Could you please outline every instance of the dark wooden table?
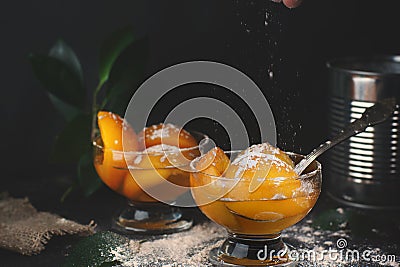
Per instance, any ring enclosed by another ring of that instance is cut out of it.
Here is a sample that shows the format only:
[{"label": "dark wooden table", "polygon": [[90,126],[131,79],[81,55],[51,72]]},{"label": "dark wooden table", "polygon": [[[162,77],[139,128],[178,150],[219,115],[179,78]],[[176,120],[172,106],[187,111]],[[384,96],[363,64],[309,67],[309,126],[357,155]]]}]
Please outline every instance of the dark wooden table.
[{"label": "dark wooden table", "polygon": [[[110,219],[125,202],[123,198],[104,187],[88,199],[77,194],[72,194],[63,204],[59,200],[65,186],[65,179],[35,179],[23,178],[11,180],[1,186],[14,197],[28,197],[34,206],[39,210],[52,212],[86,225],[92,219],[98,224],[97,231],[110,230]],[[350,231],[352,247],[362,248],[379,247],[383,253],[397,255],[397,260],[400,261],[400,212],[387,211],[381,212],[362,211],[344,208],[353,217],[347,227]],[[62,266],[66,254],[80,238],[75,236],[53,237],[42,253],[35,256],[23,256],[13,252],[0,250],[0,267],[16,266],[20,267],[27,266]],[[323,227],[335,227],[335,218],[330,217],[329,211],[337,210],[341,205],[333,201],[323,193],[316,206],[304,221],[312,218],[317,224]],[[208,220],[196,209],[188,209],[184,211],[195,218],[195,223],[200,223]],[[309,248],[315,244],[307,244]]]}]

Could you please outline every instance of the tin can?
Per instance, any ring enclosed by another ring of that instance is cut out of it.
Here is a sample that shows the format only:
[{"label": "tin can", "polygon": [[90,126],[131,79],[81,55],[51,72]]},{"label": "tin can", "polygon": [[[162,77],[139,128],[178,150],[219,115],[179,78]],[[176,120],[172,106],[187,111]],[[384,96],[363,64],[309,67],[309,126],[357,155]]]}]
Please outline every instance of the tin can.
[{"label": "tin can", "polygon": [[[327,162],[327,187],[329,195],[341,202],[348,205],[362,208],[377,209],[400,209],[400,131],[399,110],[398,106],[391,119],[379,125],[367,128],[365,132],[354,136],[332,149]],[[329,129],[333,136],[355,119],[360,118],[365,109],[371,106],[377,101],[389,97],[395,97],[399,104],[400,94],[400,56],[379,56],[381,57],[358,58],[349,58],[339,59],[328,62],[329,78]]]}]

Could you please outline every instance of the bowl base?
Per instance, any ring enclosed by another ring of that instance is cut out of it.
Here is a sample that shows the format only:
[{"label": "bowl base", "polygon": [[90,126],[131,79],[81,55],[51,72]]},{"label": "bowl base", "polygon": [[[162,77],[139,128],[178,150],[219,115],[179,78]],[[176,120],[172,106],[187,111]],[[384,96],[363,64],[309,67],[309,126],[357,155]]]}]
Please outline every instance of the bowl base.
[{"label": "bowl base", "polygon": [[221,246],[222,247],[212,249],[209,254],[209,261],[215,266],[225,266],[229,267],[238,266],[295,266],[296,262],[290,260],[288,255],[289,251],[289,247],[282,241],[280,234],[261,236],[254,236],[230,234],[228,238]]},{"label": "bowl base", "polygon": [[189,229],[192,225],[193,221],[183,218],[182,212],[179,208],[167,205],[159,202],[149,203],[128,202],[127,207],[120,212],[113,220],[112,228],[117,231],[126,234],[148,234],[155,235],[175,233]]}]

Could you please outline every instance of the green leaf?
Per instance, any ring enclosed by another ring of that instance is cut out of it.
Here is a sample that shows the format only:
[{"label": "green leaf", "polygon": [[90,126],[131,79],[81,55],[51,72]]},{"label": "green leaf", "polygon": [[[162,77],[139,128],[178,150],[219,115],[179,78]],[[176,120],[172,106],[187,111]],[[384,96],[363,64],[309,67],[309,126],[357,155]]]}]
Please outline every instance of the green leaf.
[{"label": "green leaf", "polygon": [[81,156],[78,166],[78,181],[81,188],[82,189],[85,196],[89,196],[91,195],[101,187],[102,183],[98,176],[93,163],[93,158],[92,151]]},{"label": "green leaf", "polygon": [[35,74],[38,79],[47,91],[53,94],[63,101],[76,107],[83,108],[85,104],[86,94],[79,77],[63,62],[58,59],[49,56],[32,54],[29,57],[31,63]]},{"label": "green leaf", "polygon": [[115,62],[111,70],[105,98],[108,104],[107,108],[119,114],[123,114],[130,99],[143,80],[144,80],[145,70],[148,54],[148,40],[145,38],[136,41],[124,50]]},{"label": "green leaf", "polygon": [[103,42],[100,50],[99,67],[99,78],[100,84],[104,84],[108,80],[111,69],[115,61],[123,50],[133,42],[134,38],[131,27],[127,27],[119,30],[115,32]]},{"label": "green leaf", "polygon": [[340,230],[348,223],[350,216],[349,212],[346,210],[339,212],[335,209],[329,209],[325,211],[320,213],[313,221],[313,226],[321,229],[326,230],[336,231]]},{"label": "green leaf", "polygon": [[108,231],[104,232],[98,232],[91,236],[85,238],[79,241],[73,248],[71,252],[67,257],[63,267],[87,266],[96,267],[111,266],[115,266],[121,263],[114,260],[114,254],[112,254],[112,250],[114,250],[118,247],[123,249],[119,249],[120,252],[127,255],[128,258],[129,252],[128,245],[129,239],[125,237],[115,233]]},{"label": "green leaf", "polygon": [[62,162],[69,163],[78,162],[81,156],[88,151],[91,146],[90,138],[91,122],[91,118],[88,114],[80,113],[68,123],[60,134],[56,138],[52,155],[52,159],[58,162]]},{"label": "green leaf", "polygon": [[81,83],[83,87],[83,74],[81,65],[78,58],[75,53],[64,41],[60,39],[55,44],[51,49],[48,55],[59,60],[65,63],[79,78],[81,82]]},{"label": "green leaf", "polygon": [[48,93],[49,98],[53,105],[67,121],[70,121],[78,115],[81,111],[77,108],[64,102],[54,95],[50,93]]}]

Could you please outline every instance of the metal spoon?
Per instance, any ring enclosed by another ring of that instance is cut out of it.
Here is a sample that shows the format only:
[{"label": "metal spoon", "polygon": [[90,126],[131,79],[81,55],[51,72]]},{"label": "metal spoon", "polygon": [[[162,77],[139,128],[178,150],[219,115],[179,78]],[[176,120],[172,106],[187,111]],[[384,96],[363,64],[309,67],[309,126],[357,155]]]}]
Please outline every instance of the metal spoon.
[{"label": "metal spoon", "polygon": [[354,121],[331,140],[329,140],[319,146],[319,147],[315,149],[303,159],[295,166],[294,171],[299,175],[306,169],[308,165],[324,152],[345,140],[352,136],[364,131],[368,127],[381,123],[390,118],[396,107],[396,98],[387,98],[366,109],[363,114],[361,118]]}]

